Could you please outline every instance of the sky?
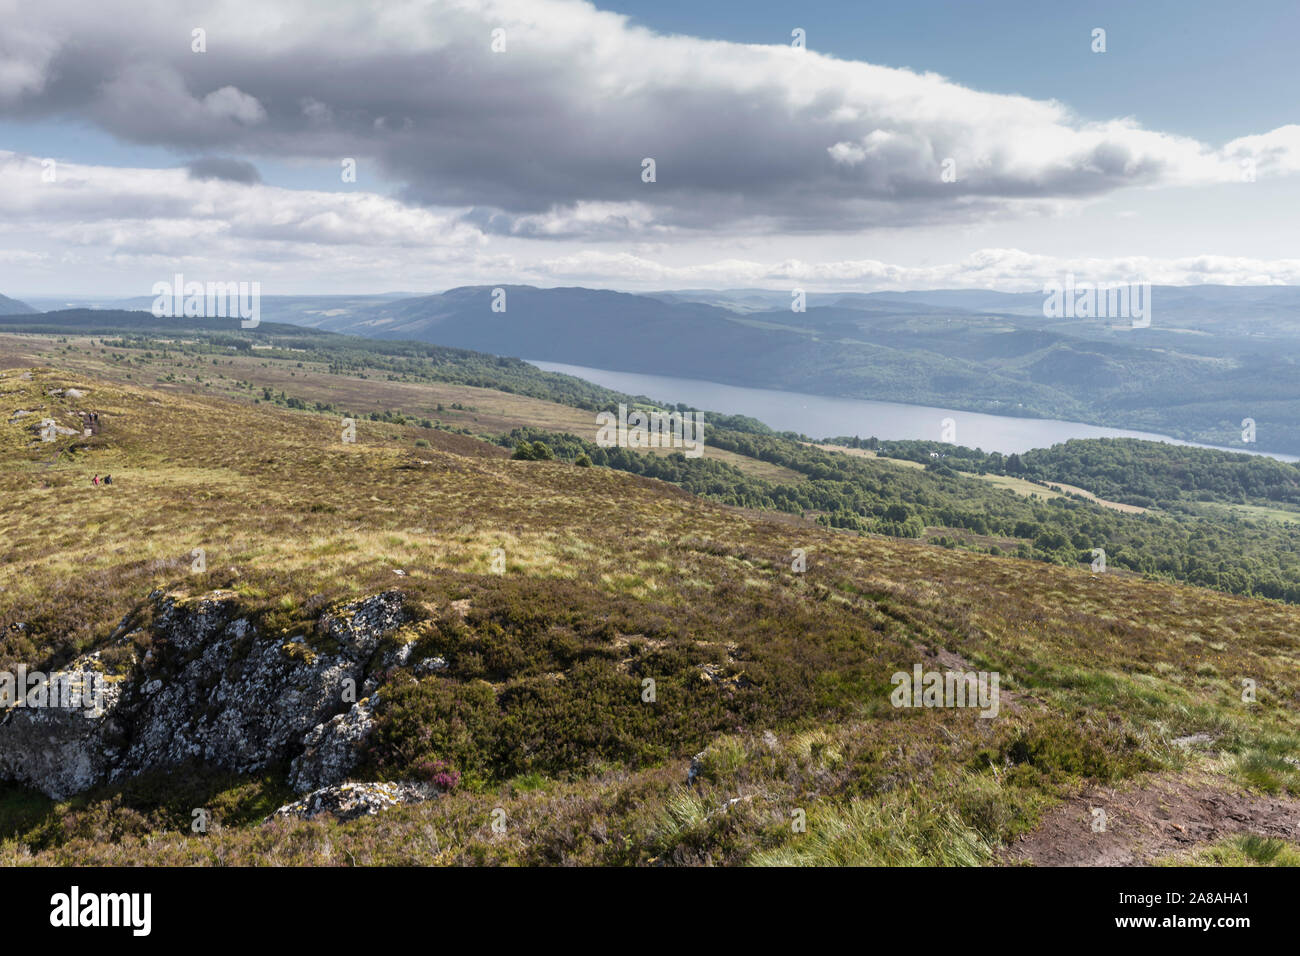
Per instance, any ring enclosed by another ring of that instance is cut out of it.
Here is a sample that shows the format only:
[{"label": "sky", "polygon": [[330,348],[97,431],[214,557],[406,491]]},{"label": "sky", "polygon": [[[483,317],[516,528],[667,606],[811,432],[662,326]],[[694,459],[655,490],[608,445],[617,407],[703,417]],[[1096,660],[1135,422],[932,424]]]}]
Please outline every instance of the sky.
[{"label": "sky", "polygon": [[178,272],[193,281],[260,281],[263,294],[429,292],[470,284],[580,285],[624,289],[795,287],[812,291],[950,288],[1032,291],[1053,280],[1250,284],[1300,284],[1300,71],[1293,67],[1300,3],[1264,1],[1239,3],[858,2],[486,0],[272,0],[0,3],[0,293],[12,296],[143,296]]}]

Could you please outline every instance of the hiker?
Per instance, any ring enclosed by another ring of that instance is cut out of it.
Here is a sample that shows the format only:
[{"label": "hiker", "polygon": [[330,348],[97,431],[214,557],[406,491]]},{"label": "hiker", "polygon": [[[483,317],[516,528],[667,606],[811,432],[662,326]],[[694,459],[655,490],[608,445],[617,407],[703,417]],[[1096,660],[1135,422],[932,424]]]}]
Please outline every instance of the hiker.
[{"label": "hiker", "polygon": [[98,486],[100,482],[99,481],[99,477],[96,473],[92,480],[93,485]]},{"label": "hiker", "polygon": [[112,480],[111,475],[105,475],[103,482],[105,485],[112,485]]}]

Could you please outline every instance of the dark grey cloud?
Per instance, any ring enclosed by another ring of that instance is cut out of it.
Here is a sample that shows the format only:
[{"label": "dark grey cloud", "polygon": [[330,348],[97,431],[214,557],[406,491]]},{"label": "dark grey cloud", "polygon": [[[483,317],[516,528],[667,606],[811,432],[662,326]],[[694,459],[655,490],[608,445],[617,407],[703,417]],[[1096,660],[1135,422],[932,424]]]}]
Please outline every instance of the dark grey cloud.
[{"label": "dark grey cloud", "polygon": [[243,160],[219,157],[204,157],[190,162],[186,166],[190,178],[198,180],[222,180],[235,183],[256,184],[262,181],[261,175],[255,165]]}]

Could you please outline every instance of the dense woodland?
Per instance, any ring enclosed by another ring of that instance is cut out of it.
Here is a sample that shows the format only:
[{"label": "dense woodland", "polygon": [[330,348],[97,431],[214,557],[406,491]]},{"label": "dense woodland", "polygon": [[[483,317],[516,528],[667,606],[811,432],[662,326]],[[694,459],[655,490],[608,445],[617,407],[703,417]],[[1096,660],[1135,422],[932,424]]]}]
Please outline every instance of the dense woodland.
[{"label": "dense woodland", "polygon": [[587,455],[593,463],[672,482],[692,492],[732,505],[813,515],[823,524],[856,531],[919,538],[930,529],[951,529],[952,533],[930,534],[944,544],[1062,564],[1092,563],[1094,547],[1105,549],[1108,566],[1229,591],[1300,602],[1300,559],[1296,546],[1296,526],[1273,520],[1257,520],[1224,512],[1202,514],[1191,510],[1126,514],[1073,497],[1030,498],[963,474],[934,458],[922,470],[816,449],[782,436],[761,436],[715,429],[708,434],[708,444],[782,466],[804,475],[806,480],[780,485],[749,475],[733,465],[706,458],[691,460],[678,453],[659,457],[618,448],[601,448],[581,438],[527,429],[500,438],[501,444],[514,448],[521,442],[545,442],[561,461]]},{"label": "dense woodland", "polygon": [[1300,505],[1300,467],[1265,456],[1130,439],[1078,439],[1012,456],[926,441],[880,441],[875,439],[837,438],[831,442],[849,447],[874,449],[881,456],[930,464],[936,460],[953,471],[1016,476],[1039,481],[1055,481],[1082,486],[1099,497],[1144,507],[1166,507],[1189,501],[1247,504],[1273,502]]}]

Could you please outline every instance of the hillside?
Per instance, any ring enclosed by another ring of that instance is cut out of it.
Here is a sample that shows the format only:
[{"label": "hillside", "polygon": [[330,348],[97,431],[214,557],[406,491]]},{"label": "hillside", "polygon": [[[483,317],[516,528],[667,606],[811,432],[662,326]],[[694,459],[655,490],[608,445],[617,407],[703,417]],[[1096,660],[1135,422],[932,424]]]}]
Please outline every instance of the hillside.
[{"label": "hillside", "polygon": [[0,294],[0,315],[22,315],[35,313],[37,310],[23,302]]},{"label": "hillside", "polygon": [[[336,829],[357,862],[490,863],[996,862],[1091,786],[1195,788],[1226,795],[1248,786],[1284,801],[1298,783],[1295,667],[1297,608],[1200,589],[836,531],[796,517],[724,507],[654,480],[561,462],[512,461],[505,450],[461,434],[387,422],[358,421],[355,444],[341,441],[340,418],[45,369],[7,369],[0,378],[7,404],[74,427],[78,410],[99,410],[101,434],[42,442],[23,418],[0,425],[0,493],[5,495],[0,664],[89,668],[112,676],[124,776],[103,780],[75,798],[8,786],[0,803],[6,862],[342,862],[325,846]],[[204,680],[219,695],[246,658],[267,662],[258,675],[310,673],[317,686],[346,661],[365,697],[283,720],[328,718],[308,735],[253,725],[265,747],[250,765],[215,714],[163,708],[169,689]],[[442,796],[413,802],[395,788],[397,808],[347,822],[264,816],[296,796],[289,782],[319,758],[322,736],[353,760],[344,778],[420,784]],[[918,665],[999,672],[1002,708],[993,720],[962,709],[894,709],[889,675]],[[208,758],[174,773],[175,752],[136,733],[180,719]],[[1243,825],[1222,814],[1197,848],[1225,844]],[[193,807],[209,809],[214,825],[202,836],[187,827]],[[363,728],[366,750],[349,749],[343,726]],[[1257,682],[1256,702],[1242,702],[1243,677]],[[504,837],[492,831],[494,807],[509,820]],[[806,551],[806,571],[792,569],[793,549]],[[207,647],[217,670],[195,672]],[[9,721],[6,754],[22,745]]]},{"label": "hillside", "polygon": [[[1294,0],[1266,0],[1232,16],[1205,0],[1169,10],[1141,4],[960,3],[748,4],[738,17],[696,2],[550,0],[21,4],[0,25],[0,277],[0,322],[0,871],[15,947],[42,936],[316,949],[384,945],[386,922],[477,931],[508,949],[576,907],[589,938],[617,940],[647,911],[666,940],[708,923],[772,940],[779,897],[858,916],[868,931],[982,921],[1036,946],[1182,930],[1235,942],[1289,921],[1274,869],[1300,866],[1300,263],[1290,222],[1300,170]],[[649,868],[692,868],[691,883],[644,891]],[[528,869],[570,893],[519,893]],[[848,870],[876,870],[885,888],[861,893]],[[735,892],[743,867],[764,893]]]},{"label": "hillside", "polygon": [[503,285],[505,311],[493,311],[493,287],[479,286],[344,310],[329,319],[311,318],[313,327],[380,338],[409,339],[493,353],[615,370],[673,375],[729,384],[852,398],[885,400],[1006,415],[1052,418],[1149,431],[1208,444],[1244,448],[1241,421],[1248,416],[1258,422],[1255,449],[1300,454],[1300,394],[1296,388],[1296,352],[1300,344],[1300,300],[1291,289],[1155,288],[1151,326],[1139,329],[1117,319],[1053,319],[1042,316],[1042,295],[960,291],[949,293],[820,294],[812,297],[805,312],[792,312],[789,292],[627,294],[602,290]]},{"label": "hillside", "polygon": [[[146,383],[174,393],[213,395],[288,408],[355,416],[478,437],[512,450],[521,442],[544,442],[565,461],[584,455],[601,465],[663,480],[720,503],[780,511],[849,531],[928,540],[942,546],[1087,568],[1104,548],[1111,573],[1136,573],[1265,597],[1300,602],[1300,558],[1292,544],[1300,506],[1286,496],[1297,466],[1240,455],[1146,443],[1072,442],[1041,453],[1058,465],[1046,471],[1030,470],[1023,460],[939,443],[836,439],[879,449],[863,458],[810,447],[803,436],[778,435],[754,420],[706,410],[708,455],[692,460],[659,448],[652,456],[594,446],[594,412],[624,403],[648,409],[663,408],[651,398],[619,394],[569,376],[547,373],[517,360],[410,342],[381,342],[266,323],[246,336],[119,312],[130,324],[103,340],[82,334],[0,336],[0,365],[52,364],[125,383]],[[1099,500],[1091,488],[1118,468],[1132,490],[1158,486],[1168,492],[1152,507]],[[113,313],[62,313],[46,329],[85,331],[85,322],[117,322]],[[1207,492],[1201,477],[1233,493]],[[1149,448],[1151,453],[1122,458],[1128,448]]]},{"label": "hillside", "polygon": [[[1300,393],[1296,393],[1295,354],[1300,344],[1300,299],[1288,288],[1158,287],[1151,293],[1158,312],[1149,328],[1132,328],[1110,319],[1049,319],[1042,316],[1040,293],[1011,294],[970,291],[811,295],[806,312],[791,312],[789,294],[762,291],[631,294],[600,289],[467,286],[428,296],[266,296],[262,324],[339,332],[392,341],[414,341],[517,357],[832,396],[884,400],[1013,416],[1043,417],[1148,431],[1220,446],[1300,455]],[[62,309],[59,320],[90,331],[101,315],[134,313]],[[1242,441],[1245,418],[1257,423],[1253,446]],[[493,311],[495,288],[503,289],[505,311]],[[187,326],[214,327],[212,322],[185,320]],[[38,325],[9,323],[13,331]],[[154,327],[142,317],[134,327]]]}]

